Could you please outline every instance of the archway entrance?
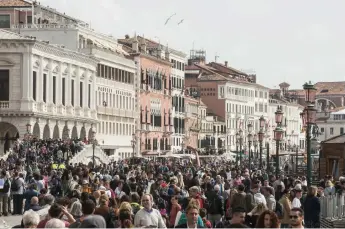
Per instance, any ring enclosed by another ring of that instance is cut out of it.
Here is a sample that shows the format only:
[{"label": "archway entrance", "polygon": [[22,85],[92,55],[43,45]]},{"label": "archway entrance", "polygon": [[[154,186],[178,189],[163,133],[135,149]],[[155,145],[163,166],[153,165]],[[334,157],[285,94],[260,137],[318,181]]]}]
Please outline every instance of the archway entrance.
[{"label": "archway entrance", "polygon": [[80,139],[83,140],[86,138],[86,131],[84,125],[81,129],[80,134]]},{"label": "archway entrance", "polygon": [[12,146],[15,141],[19,138],[19,134],[18,130],[13,124],[5,122],[0,122],[0,155],[4,155]]},{"label": "archway entrance", "polygon": [[72,129],[72,133],[71,138],[73,139],[77,139],[78,137],[77,127],[75,125]]}]

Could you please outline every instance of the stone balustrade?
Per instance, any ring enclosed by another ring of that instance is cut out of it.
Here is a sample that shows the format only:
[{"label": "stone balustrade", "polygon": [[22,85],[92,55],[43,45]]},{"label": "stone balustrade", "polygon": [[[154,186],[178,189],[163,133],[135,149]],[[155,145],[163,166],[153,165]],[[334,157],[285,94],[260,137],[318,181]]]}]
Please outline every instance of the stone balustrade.
[{"label": "stone balustrade", "polygon": [[[85,164],[85,162],[88,162],[91,157],[92,160],[93,152],[93,146],[91,145],[86,145],[84,149],[75,155],[70,161],[70,163],[74,164],[77,163],[81,163]],[[95,146],[95,157],[101,162],[107,164],[111,163],[111,158],[104,153],[100,146]]]}]

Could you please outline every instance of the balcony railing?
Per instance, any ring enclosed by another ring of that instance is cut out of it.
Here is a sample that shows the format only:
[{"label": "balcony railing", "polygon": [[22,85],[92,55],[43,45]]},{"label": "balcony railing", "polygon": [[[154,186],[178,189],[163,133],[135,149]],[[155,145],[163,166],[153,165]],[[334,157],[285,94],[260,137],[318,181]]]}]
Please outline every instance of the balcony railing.
[{"label": "balcony railing", "polygon": [[9,105],[9,101],[0,101],[0,109],[5,109],[11,107]]}]

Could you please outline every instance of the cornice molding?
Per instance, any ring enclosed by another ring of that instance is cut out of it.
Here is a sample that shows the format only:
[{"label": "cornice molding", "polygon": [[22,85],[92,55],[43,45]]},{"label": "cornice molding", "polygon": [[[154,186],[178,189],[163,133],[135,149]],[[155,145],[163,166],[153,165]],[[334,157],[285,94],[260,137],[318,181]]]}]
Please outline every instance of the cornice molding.
[{"label": "cornice molding", "polygon": [[87,56],[81,53],[79,53],[53,46],[39,42],[35,42],[33,46],[33,48],[34,48],[40,51],[54,55],[64,58],[80,61],[80,62],[85,63],[96,66],[99,62],[99,60],[93,57]]}]

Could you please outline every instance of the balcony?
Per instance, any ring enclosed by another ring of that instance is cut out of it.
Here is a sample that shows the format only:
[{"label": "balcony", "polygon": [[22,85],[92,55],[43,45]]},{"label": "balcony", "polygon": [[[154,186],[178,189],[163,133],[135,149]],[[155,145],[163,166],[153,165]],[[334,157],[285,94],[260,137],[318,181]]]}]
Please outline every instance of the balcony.
[{"label": "balcony", "polygon": [[163,130],[164,130],[165,133],[172,133],[173,131],[172,127],[170,126],[164,126]]},{"label": "balcony", "polygon": [[137,112],[136,112],[132,110],[128,110],[116,108],[109,107],[97,106],[97,113],[102,114],[115,116],[126,117],[135,118]]}]

